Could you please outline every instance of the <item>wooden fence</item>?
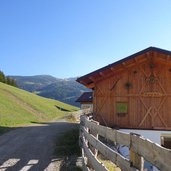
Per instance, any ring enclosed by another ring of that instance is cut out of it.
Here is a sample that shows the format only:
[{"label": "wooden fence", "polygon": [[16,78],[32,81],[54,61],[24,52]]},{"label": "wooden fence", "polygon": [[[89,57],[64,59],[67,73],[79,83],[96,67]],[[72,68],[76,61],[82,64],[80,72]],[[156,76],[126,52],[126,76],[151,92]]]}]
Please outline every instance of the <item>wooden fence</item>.
[{"label": "wooden fence", "polygon": [[[89,117],[83,114],[80,118],[80,145],[82,149],[83,165],[83,170],[88,171],[91,169],[98,171],[105,171],[109,170],[97,159],[97,150],[107,159],[115,164],[124,171],[133,171],[137,170],[144,171],[144,160],[149,162],[160,170],[163,171],[171,171],[171,150],[164,148],[157,144],[136,134],[129,134],[100,125]],[[123,145],[128,147],[130,152],[129,155],[130,155],[129,159],[123,156],[117,152],[101,141],[99,140],[98,136],[104,137],[104,139],[109,140],[117,144]]]}]

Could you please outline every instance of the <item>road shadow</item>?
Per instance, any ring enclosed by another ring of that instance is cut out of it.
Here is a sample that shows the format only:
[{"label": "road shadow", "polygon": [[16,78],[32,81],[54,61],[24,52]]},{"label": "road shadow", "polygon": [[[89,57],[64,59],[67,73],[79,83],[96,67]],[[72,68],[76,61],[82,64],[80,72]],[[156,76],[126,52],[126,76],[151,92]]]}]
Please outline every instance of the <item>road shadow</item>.
[{"label": "road shadow", "polygon": [[29,123],[34,124],[43,124],[48,125],[46,124],[50,125],[50,123],[48,122],[40,122],[32,121]]},{"label": "road shadow", "polygon": [[0,126],[0,136],[3,135],[3,134],[16,129],[20,127],[10,127]]},{"label": "road shadow", "polygon": [[34,125],[26,127],[21,128],[17,128],[1,127],[0,128],[3,132],[10,131],[0,136],[0,170],[9,171],[45,171],[43,170],[49,171],[47,170],[52,171],[54,170],[53,166],[55,162],[57,162],[62,159],[58,158],[60,157],[54,156],[54,152],[55,146],[56,141],[60,135],[67,131],[75,128],[79,125],[75,123],[63,122],[54,122],[50,123],[42,122],[44,123],[39,123],[39,125]]},{"label": "road shadow", "polygon": [[67,158],[65,157],[62,161],[60,165],[60,167],[59,171],[82,171],[82,161],[81,157],[75,156],[70,156]]},{"label": "road shadow", "polygon": [[81,154],[81,150],[79,146],[79,127],[73,129],[71,129],[60,136],[56,144],[55,153],[56,157],[61,157],[63,158],[60,166],[60,171],[80,171],[82,166],[82,159],[80,158]]},{"label": "road shadow", "polygon": [[59,110],[67,112],[70,112],[70,110],[63,108],[60,106],[55,105],[55,107]]}]

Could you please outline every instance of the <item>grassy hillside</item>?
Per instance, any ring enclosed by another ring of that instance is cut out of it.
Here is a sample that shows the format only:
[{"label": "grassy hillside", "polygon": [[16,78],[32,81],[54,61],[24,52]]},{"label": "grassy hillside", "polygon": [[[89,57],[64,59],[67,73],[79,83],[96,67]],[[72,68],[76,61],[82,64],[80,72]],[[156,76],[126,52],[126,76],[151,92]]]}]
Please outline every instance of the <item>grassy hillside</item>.
[{"label": "grassy hillside", "polygon": [[37,122],[46,121],[50,120],[54,118],[59,118],[67,114],[67,111],[73,111],[78,109],[78,108],[68,105],[58,101],[45,98],[36,95],[14,87],[6,85],[7,84],[0,83],[0,127],[11,127],[18,126],[31,123],[32,122]]}]

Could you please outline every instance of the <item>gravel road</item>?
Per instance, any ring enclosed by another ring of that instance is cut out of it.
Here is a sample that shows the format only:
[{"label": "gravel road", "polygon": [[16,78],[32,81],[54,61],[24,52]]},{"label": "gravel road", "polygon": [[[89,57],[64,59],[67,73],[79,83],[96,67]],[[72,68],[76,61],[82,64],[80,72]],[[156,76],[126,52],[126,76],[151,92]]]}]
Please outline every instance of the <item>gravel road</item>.
[{"label": "gravel road", "polygon": [[64,132],[68,130],[77,126],[77,124],[64,122],[65,121],[57,121],[59,122],[54,122],[39,124],[35,124],[31,126],[26,127],[17,129],[9,132],[1,136],[0,137],[0,171],[29,171],[58,171],[60,170],[59,166],[61,161],[53,156],[53,154],[55,142],[58,136]]}]

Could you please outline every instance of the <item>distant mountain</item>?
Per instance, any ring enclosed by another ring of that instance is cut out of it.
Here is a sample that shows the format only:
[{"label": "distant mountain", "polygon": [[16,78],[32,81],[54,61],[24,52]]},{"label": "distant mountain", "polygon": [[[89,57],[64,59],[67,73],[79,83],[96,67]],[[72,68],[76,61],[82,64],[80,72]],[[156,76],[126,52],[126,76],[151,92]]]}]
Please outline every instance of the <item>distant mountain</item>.
[{"label": "distant mountain", "polygon": [[14,79],[15,79],[18,86],[18,87],[27,91],[32,92],[38,95],[49,98],[58,100],[71,105],[78,106],[79,108],[80,104],[77,102],[74,101],[85,91],[91,91],[82,85],[76,82],[76,78],[59,79],[49,75],[37,75],[35,76],[9,76]]},{"label": "distant mountain", "polygon": [[20,87],[20,88],[31,92],[35,92],[37,89],[42,88],[50,84],[54,83],[60,79],[57,79],[57,78],[47,75],[38,75],[34,76],[8,76],[16,80],[18,87]]}]

